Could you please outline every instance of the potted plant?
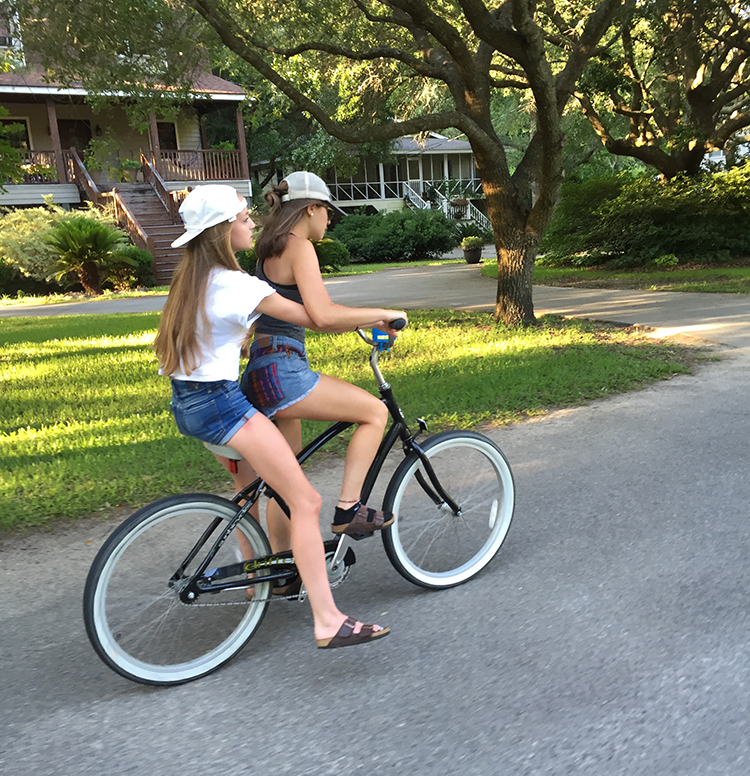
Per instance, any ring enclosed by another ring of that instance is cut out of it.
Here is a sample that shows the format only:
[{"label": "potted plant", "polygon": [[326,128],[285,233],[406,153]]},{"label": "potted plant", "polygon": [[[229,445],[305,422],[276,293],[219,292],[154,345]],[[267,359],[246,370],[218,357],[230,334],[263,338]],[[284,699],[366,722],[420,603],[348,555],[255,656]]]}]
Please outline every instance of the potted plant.
[{"label": "potted plant", "polygon": [[118,166],[120,181],[123,182],[133,182],[137,181],[137,176],[138,172],[141,168],[141,163],[139,159],[131,159],[126,158],[118,160]]},{"label": "potted plant", "polygon": [[481,237],[471,235],[463,238],[460,245],[463,250],[465,261],[469,264],[475,264],[480,263],[483,244]]}]

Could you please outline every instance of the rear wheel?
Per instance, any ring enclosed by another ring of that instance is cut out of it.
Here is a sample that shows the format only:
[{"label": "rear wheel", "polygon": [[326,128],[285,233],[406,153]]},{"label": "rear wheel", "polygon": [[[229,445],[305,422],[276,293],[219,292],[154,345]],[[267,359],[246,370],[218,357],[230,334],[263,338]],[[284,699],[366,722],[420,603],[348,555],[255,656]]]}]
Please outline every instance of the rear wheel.
[{"label": "rear wheel", "polygon": [[[106,664],[126,678],[147,684],[160,685],[177,684],[199,678],[213,671],[232,658],[251,638],[263,620],[271,593],[271,582],[254,585],[254,601],[246,601],[245,589],[199,594],[194,603],[183,603],[178,594],[239,508],[236,504],[213,495],[189,494],[167,498],[144,507],[119,526],[100,549],[89,572],[84,593],[84,621],[93,647]],[[271,551],[265,535],[256,522],[248,517],[229,536],[208,565],[213,569],[243,560],[236,532],[241,531],[249,543],[254,557],[269,555]],[[197,545],[195,556],[176,579],[175,573]],[[204,535],[217,518],[217,524],[208,535]]]},{"label": "rear wheel", "polygon": [[463,583],[475,575],[491,561],[501,547],[509,529],[514,507],[514,484],[511,469],[501,450],[485,436],[470,431],[452,431],[433,435],[421,445],[445,493],[458,507],[457,512],[437,494],[419,457],[412,452],[400,465],[389,484],[384,501],[384,510],[394,513],[396,522],[382,532],[387,555],[400,574],[415,584],[429,588],[447,588]]}]

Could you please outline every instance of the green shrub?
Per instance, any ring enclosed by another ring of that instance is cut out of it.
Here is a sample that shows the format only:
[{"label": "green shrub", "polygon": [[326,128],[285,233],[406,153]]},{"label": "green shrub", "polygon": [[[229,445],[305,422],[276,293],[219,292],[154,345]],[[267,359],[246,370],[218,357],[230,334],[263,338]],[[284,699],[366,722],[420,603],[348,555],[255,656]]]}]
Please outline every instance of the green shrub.
[{"label": "green shrub", "polygon": [[584,265],[592,262],[588,252],[596,243],[597,220],[594,214],[603,203],[617,198],[625,186],[633,179],[629,176],[623,175],[589,179],[583,182],[567,181],[563,184],[560,202],[556,210],[552,221],[542,241],[541,251],[544,255],[543,263],[551,265],[563,264]]},{"label": "green shrub", "polygon": [[694,179],[679,177],[665,183],[649,177],[613,186],[610,179],[597,179],[564,187],[563,201],[543,242],[546,264],[607,265],[614,268],[643,266],[651,263],[673,265],[675,256],[679,263],[692,262],[711,263],[750,256],[750,164],[724,172],[706,173]]},{"label": "green shrub", "polygon": [[327,237],[319,241],[313,242],[316,252],[321,272],[334,272],[338,270],[349,263],[350,254],[346,246],[341,241]]},{"label": "green shrub", "polygon": [[454,224],[438,210],[423,210],[413,211],[407,209],[371,215],[350,215],[340,221],[331,234],[345,245],[353,262],[373,263],[417,260],[433,258],[454,248],[458,241]]},{"label": "green shrub", "polygon": [[109,213],[88,203],[86,208],[73,211],[66,211],[52,203],[52,198],[45,197],[46,206],[20,209],[7,209],[0,212],[0,261],[17,270],[16,280],[20,276],[24,280],[12,281],[12,288],[6,288],[3,292],[11,294],[18,290],[41,294],[59,292],[62,287],[56,282],[48,280],[57,259],[55,251],[46,239],[59,222],[82,217],[113,226],[114,222]]},{"label": "green shrub", "polygon": [[148,251],[140,249],[130,244],[120,249],[113,257],[113,264],[105,274],[106,280],[111,283],[115,291],[123,291],[132,289],[154,287],[155,279],[153,272],[153,255]]},{"label": "green shrub", "polygon": [[132,266],[136,263],[122,252],[128,244],[126,234],[116,227],[82,216],[59,220],[43,239],[53,250],[57,258],[49,276],[69,286],[72,282],[79,282],[87,294],[102,294],[101,283],[102,279],[112,267],[127,264]]}]

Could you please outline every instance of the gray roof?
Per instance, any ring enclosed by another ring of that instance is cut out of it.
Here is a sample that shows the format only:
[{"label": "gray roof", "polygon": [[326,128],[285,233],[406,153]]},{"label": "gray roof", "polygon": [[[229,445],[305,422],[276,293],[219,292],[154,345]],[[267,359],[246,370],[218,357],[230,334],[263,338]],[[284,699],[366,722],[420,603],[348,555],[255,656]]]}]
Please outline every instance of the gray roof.
[{"label": "gray roof", "polygon": [[431,133],[429,137],[420,142],[413,136],[401,137],[396,142],[394,153],[399,154],[446,153],[471,153],[472,150],[469,142],[465,140],[451,139]]}]

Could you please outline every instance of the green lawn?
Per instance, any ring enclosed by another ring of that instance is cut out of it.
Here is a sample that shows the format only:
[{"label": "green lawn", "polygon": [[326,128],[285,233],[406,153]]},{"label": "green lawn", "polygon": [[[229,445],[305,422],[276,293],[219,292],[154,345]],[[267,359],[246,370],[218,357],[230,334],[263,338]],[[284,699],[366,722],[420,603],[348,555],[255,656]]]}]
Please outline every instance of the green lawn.
[{"label": "green lawn", "polygon": [[[612,271],[588,268],[547,267],[537,264],[534,270],[533,282],[537,285],[590,288],[627,289],[658,291],[672,291],[718,293],[750,293],[750,267],[721,267],[681,268],[653,271]],[[485,259],[481,269],[482,275],[497,278],[497,266],[495,261]]]},{"label": "green lawn", "polygon": [[[157,376],[155,359],[151,347],[159,317],[158,313],[3,319],[0,349],[0,529],[13,529],[45,524],[59,517],[74,518],[121,505],[132,508],[172,492],[227,489],[227,475],[197,441],[179,436],[168,408],[169,382]],[[381,362],[410,423],[418,416],[425,417],[433,431],[451,427],[506,423],[556,407],[575,405],[688,371],[696,352],[649,339],[635,332],[546,317],[539,328],[517,329],[494,326],[489,315],[442,311],[411,312],[409,328],[402,334],[392,355]],[[374,390],[374,382],[367,363],[367,350],[355,335],[309,334],[311,361],[318,368]]]}]

